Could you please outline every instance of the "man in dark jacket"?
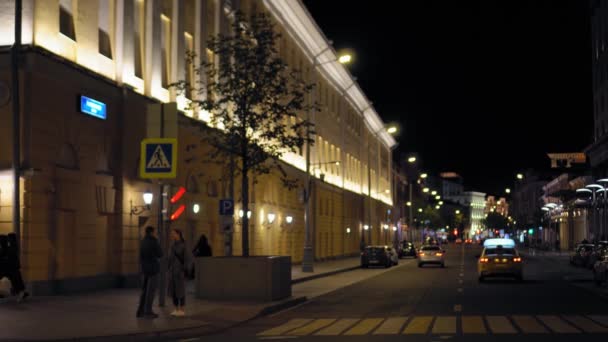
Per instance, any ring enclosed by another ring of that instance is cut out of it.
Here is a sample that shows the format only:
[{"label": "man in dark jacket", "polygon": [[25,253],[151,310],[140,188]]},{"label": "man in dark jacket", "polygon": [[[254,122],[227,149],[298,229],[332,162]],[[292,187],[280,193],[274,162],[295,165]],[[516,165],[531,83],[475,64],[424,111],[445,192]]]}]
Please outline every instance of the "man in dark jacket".
[{"label": "man in dark jacket", "polygon": [[13,293],[18,296],[18,301],[20,302],[26,299],[30,295],[26,290],[25,292],[25,287],[21,273],[20,268],[20,255],[17,237],[16,233],[8,233],[8,249],[7,251],[9,271],[9,279],[11,280]]},{"label": "man in dark jacket", "polygon": [[146,235],[141,242],[140,247],[140,262],[144,280],[143,283],[137,315],[138,318],[156,318],[159,316],[152,311],[152,307],[159,280],[160,264],[159,260],[162,256],[162,250],[158,241],[154,234],[155,232],[155,227],[148,226],[145,231]]}]

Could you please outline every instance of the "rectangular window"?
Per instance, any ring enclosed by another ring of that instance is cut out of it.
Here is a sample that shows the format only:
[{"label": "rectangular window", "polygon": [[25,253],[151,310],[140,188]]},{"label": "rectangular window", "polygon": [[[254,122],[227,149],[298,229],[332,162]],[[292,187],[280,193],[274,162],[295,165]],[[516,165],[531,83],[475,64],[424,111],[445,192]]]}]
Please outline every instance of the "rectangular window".
[{"label": "rectangular window", "polygon": [[163,14],[161,14],[161,59],[162,71],[162,87],[167,88],[170,82],[171,49],[171,22],[170,18]]},{"label": "rectangular window", "polygon": [[60,0],[59,27],[60,33],[76,42],[76,39],[74,23],[72,7],[72,0]]},{"label": "rectangular window", "polygon": [[144,20],[144,0],[134,0],[134,75],[139,78],[143,78],[143,73],[144,45],[143,47],[145,29]]},{"label": "rectangular window", "polygon": [[111,22],[112,19],[110,13],[110,0],[99,1],[99,14],[98,18],[99,24],[99,35],[98,39],[99,47],[99,53],[110,59],[113,59],[112,52],[112,46],[110,36],[109,34],[112,23]]}]

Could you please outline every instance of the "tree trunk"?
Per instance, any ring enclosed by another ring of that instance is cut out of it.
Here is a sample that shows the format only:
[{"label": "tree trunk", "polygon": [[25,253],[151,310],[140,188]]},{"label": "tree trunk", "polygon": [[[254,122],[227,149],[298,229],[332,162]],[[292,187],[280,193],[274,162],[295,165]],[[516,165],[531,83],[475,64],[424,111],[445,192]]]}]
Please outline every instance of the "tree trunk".
[{"label": "tree trunk", "polygon": [[241,185],[242,193],[242,204],[243,208],[242,229],[242,257],[249,257],[249,232],[248,228],[249,224],[249,219],[247,214],[249,210],[249,199],[248,176],[248,170],[246,166],[246,159],[244,159],[244,164],[242,172],[242,187]]}]

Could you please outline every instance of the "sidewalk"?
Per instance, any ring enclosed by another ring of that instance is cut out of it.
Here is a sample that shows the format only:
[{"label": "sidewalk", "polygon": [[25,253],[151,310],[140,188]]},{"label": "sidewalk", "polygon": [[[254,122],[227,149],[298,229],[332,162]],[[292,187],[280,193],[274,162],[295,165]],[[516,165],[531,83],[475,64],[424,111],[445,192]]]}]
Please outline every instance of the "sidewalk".
[{"label": "sidewalk", "polygon": [[348,272],[359,265],[359,257],[316,263],[314,273],[301,273],[301,265],[293,265],[292,276],[295,283],[292,287],[292,297],[281,301],[269,303],[249,302],[224,302],[199,300],[194,297],[194,289],[191,283],[187,291],[187,318],[175,318],[168,316],[172,309],[171,301],[168,297],[164,308],[154,308],[160,317],[154,320],[136,319],[135,313],[139,296],[139,289],[116,289],[68,296],[34,297],[24,303],[19,304],[13,299],[0,299],[0,321],[7,322],[0,331],[0,341],[54,340],[71,339],[80,339],[105,340],[109,339],[148,340],[156,338],[174,338],[187,333],[192,334],[203,335],[222,330],[263,315],[300,304],[307,300],[388,271],[383,269],[363,270]]}]

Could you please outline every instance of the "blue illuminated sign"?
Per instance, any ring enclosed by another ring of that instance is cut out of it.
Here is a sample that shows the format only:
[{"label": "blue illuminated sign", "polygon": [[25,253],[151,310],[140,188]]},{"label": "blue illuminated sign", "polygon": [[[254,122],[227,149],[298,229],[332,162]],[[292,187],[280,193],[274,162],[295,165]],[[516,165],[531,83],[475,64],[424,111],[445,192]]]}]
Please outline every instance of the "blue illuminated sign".
[{"label": "blue illuminated sign", "polygon": [[88,97],[84,96],[80,96],[80,110],[84,113],[105,120],[107,115],[106,110],[106,104]]}]

